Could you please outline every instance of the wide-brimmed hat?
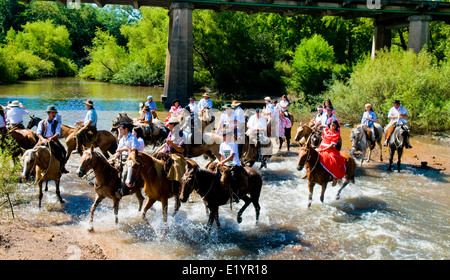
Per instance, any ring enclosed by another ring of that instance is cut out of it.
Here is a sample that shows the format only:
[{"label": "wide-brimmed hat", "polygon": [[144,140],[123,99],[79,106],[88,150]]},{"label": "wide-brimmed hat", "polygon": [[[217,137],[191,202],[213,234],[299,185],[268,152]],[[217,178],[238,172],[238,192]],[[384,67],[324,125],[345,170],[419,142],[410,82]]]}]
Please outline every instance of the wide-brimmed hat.
[{"label": "wide-brimmed hat", "polygon": [[267,101],[271,101],[271,98],[269,97],[265,97],[264,100]]},{"label": "wide-brimmed hat", "polygon": [[201,96],[206,97],[210,97],[208,93],[205,93]]},{"label": "wide-brimmed hat", "polygon": [[237,106],[241,105],[241,103],[235,100],[233,100],[231,104],[231,106]]},{"label": "wide-brimmed hat", "polygon": [[56,112],[57,114],[57,110],[55,106],[53,105],[49,105],[47,108],[46,112],[48,113],[51,112]]},{"label": "wide-brimmed hat", "polygon": [[393,100],[393,103],[396,104],[400,104],[400,100]]},{"label": "wide-brimmed hat", "polygon": [[194,98],[193,96],[188,99],[190,101],[191,100],[195,101],[195,96]]},{"label": "wide-brimmed hat", "polygon": [[88,100],[84,103],[92,107],[94,106],[94,104],[92,100]]},{"label": "wide-brimmed hat", "polygon": [[169,124],[175,124],[179,123],[179,118],[175,116],[173,116],[169,118],[168,123]]},{"label": "wide-brimmed hat", "polygon": [[223,105],[222,108],[223,109],[232,109],[233,107],[229,104],[227,103]]},{"label": "wide-brimmed hat", "polygon": [[9,103],[7,107],[9,108],[14,107],[20,107],[22,105],[19,101],[15,100],[16,101],[12,101],[10,104]]}]

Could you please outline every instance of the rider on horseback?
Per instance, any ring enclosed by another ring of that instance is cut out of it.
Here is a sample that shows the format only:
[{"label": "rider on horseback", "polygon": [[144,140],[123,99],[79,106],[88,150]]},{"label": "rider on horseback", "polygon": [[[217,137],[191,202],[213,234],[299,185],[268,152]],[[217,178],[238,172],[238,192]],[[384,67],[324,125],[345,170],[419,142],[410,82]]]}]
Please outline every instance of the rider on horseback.
[{"label": "rider on horseback", "polygon": [[374,142],[376,138],[375,133],[374,122],[376,122],[377,121],[375,112],[372,110],[372,106],[369,103],[365,105],[365,110],[366,110],[363,114],[361,121],[361,124],[365,125],[367,127],[365,127],[369,141]]},{"label": "rider on horseback", "polygon": [[57,109],[53,106],[48,106],[47,109],[48,118],[41,120],[38,125],[36,132],[39,140],[36,146],[45,145],[48,143],[48,145],[51,150],[51,152],[60,163],[60,167],[61,173],[70,173],[65,169],[66,157],[67,153],[65,148],[58,140],[61,134],[61,125],[56,119]]},{"label": "rider on horseback", "polygon": [[82,148],[81,150],[82,145],[86,145],[88,142],[93,140],[97,132],[97,114],[94,108],[93,101],[88,99],[85,103],[85,106],[88,111],[86,115],[84,120],[77,121],[75,124],[78,125],[83,124],[83,125],[76,135],[77,143],[77,150],[79,154],[82,154]]},{"label": "rider on horseback", "polygon": [[[393,102],[393,106],[390,110],[388,114],[388,118],[390,119],[390,123],[386,126],[385,131],[385,141],[383,145],[383,146],[387,146],[389,141],[389,139],[397,124],[402,125],[406,124],[407,123],[406,118],[408,118],[409,114],[408,110],[404,107],[400,105],[400,101],[398,100],[394,100]],[[412,148],[412,147],[407,140],[404,147],[408,149]]]},{"label": "rider on horseback", "polygon": [[11,130],[13,128],[25,129],[24,125],[23,124],[23,115],[28,115],[29,111],[25,108],[23,104],[16,100],[17,101],[13,101],[7,105],[8,110],[7,111],[6,116],[7,114],[7,121]]},{"label": "rider on horseback", "polygon": [[234,130],[227,129],[222,132],[223,140],[219,148],[219,154],[222,155],[217,167],[224,166],[222,165],[229,167],[231,172],[230,188],[229,189],[231,193],[230,194],[233,198],[233,202],[239,202],[239,198],[237,194],[238,192],[238,188],[236,182],[236,178],[240,173],[242,169],[240,162],[239,155],[238,146],[233,140],[234,134]]}]

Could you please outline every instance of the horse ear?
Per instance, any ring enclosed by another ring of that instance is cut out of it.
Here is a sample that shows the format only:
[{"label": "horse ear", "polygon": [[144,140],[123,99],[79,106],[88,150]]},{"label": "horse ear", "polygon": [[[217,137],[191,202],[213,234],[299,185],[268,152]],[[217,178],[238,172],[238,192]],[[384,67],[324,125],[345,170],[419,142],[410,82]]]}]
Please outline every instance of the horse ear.
[{"label": "horse ear", "polygon": [[91,153],[95,152],[94,151],[94,146],[92,145],[91,144],[90,149]]}]

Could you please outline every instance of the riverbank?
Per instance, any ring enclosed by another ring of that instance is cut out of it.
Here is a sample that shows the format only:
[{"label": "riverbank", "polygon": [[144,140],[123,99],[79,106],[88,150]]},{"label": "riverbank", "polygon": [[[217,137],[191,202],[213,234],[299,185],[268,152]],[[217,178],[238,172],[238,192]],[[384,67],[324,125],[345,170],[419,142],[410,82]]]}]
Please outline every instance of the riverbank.
[{"label": "riverbank", "polygon": [[[44,208],[40,210],[30,209],[26,211],[33,211],[35,216],[22,217],[19,212],[17,219],[10,219],[4,211],[0,221],[0,259],[5,260],[67,260],[71,259],[92,260],[119,259],[131,259],[126,249],[116,245],[114,240],[97,237],[96,233],[87,233],[84,228],[76,225],[69,218],[57,212],[61,211],[56,205],[54,209]],[[442,147],[431,145],[430,140],[414,137],[410,140],[414,149],[405,150],[402,160],[402,169],[413,169],[415,174],[435,178],[448,183],[450,175],[448,146],[443,143]],[[383,162],[379,162],[379,155],[378,148],[375,148],[371,162],[364,162],[363,168],[358,167],[359,173],[378,173],[387,167],[388,153],[387,148],[383,148]],[[62,215],[52,220],[46,220],[38,216],[41,211],[54,211]],[[277,154],[281,157],[295,159],[299,148],[295,146],[290,154],[282,151]],[[158,254],[149,253],[146,257],[150,259],[161,259]],[[350,147],[348,141],[344,141],[343,151],[349,151]],[[348,130],[344,130],[342,138],[348,137]],[[421,162],[427,162],[425,168]],[[296,248],[300,251],[301,246]]]}]

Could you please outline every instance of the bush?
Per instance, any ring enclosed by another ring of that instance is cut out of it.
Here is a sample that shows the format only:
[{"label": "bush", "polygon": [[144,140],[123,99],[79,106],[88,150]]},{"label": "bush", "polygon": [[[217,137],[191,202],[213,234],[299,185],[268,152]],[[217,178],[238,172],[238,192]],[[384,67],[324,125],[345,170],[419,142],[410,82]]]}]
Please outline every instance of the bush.
[{"label": "bush", "polygon": [[341,122],[354,123],[359,123],[366,103],[371,103],[373,108],[377,115],[378,122],[384,125],[388,123],[387,115],[394,99],[400,99],[403,106],[407,108],[410,114],[408,121],[412,129],[416,132],[440,131],[450,129],[450,64],[449,59],[439,65],[435,57],[430,53],[423,51],[417,55],[412,52],[396,51],[380,51],[373,60],[369,57],[357,65],[347,82],[335,81],[327,94],[336,109],[336,113]]},{"label": "bush", "polygon": [[[0,210],[5,209],[9,206],[13,219],[14,215],[13,207],[14,203],[15,203],[11,197],[12,194],[15,193],[21,168],[19,162],[13,159],[11,151],[3,145],[0,149]],[[2,136],[2,144],[5,139]]]},{"label": "bush", "polygon": [[0,47],[0,83],[11,83],[16,82],[19,76],[19,66],[11,53],[5,48]]}]

